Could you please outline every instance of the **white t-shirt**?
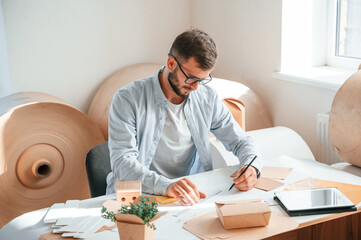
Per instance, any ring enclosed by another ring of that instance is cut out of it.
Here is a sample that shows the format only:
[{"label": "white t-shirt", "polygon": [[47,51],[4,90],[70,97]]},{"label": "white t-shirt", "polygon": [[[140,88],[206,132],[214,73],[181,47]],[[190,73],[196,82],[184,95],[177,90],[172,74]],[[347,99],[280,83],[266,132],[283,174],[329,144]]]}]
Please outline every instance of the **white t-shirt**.
[{"label": "white t-shirt", "polygon": [[189,171],[191,167],[193,154],[195,153],[195,146],[188,127],[183,108],[186,100],[184,100],[181,104],[177,105],[169,103],[164,127],[155,155],[149,169],[155,171],[159,174],[171,179],[189,175]]}]

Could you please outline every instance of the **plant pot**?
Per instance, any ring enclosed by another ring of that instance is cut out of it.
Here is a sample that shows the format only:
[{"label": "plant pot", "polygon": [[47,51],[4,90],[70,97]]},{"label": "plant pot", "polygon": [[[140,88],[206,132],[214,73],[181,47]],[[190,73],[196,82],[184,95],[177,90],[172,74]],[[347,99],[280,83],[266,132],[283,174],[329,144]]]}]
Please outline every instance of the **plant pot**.
[{"label": "plant pot", "polygon": [[129,223],[117,221],[117,224],[119,235],[120,240],[153,240],[154,238],[154,234],[155,230],[154,229],[149,227],[143,223],[142,224],[134,223]]},{"label": "plant pot", "polygon": [[[120,240],[153,240],[154,238],[154,234],[155,230],[146,225],[142,219],[135,215],[129,214],[116,214],[115,216],[119,234]],[[149,222],[149,224],[153,224],[155,225],[157,219],[161,216],[165,214],[167,212],[161,212],[163,213],[158,212]]]}]

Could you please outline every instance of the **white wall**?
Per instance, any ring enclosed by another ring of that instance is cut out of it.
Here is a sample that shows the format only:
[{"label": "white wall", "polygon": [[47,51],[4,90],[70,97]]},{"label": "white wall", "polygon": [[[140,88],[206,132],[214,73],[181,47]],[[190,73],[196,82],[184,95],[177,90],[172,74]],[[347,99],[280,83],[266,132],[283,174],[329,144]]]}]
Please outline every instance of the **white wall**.
[{"label": "white wall", "polygon": [[274,124],[290,127],[299,133],[308,143],[317,158],[316,113],[329,111],[335,92],[278,80],[271,77],[271,73],[280,69],[281,55],[281,30],[282,0],[172,0],[108,0],[104,1],[90,0],[46,0],[5,0],[3,4],[12,82],[14,91],[43,91],[62,98],[74,106],[86,111],[97,89],[105,79],[120,67],[139,62],[149,62],[164,63],[169,48],[175,36],[190,26],[197,27],[206,31],[215,39],[219,50],[219,58],[214,76],[242,82],[251,88],[261,97],[272,116]]},{"label": "white wall", "polygon": [[13,92],[28,91],[41,91],[57,96],[83,111],[87,111],[91,100],[97,89],[105,79],[118,69],[124,66],[140,62],[149,62],[164,63],[171,44],[176,35],[188,28],[190,24],[189,0],[176,1],[162,0],[64,0],[3,0],[3,7],[8,46],[10,70],[12,78]]},{"label": "white wall", "polygon": [[272,94],[265,94],[272,89],[274,83],[270,78],[270,74],[280,68],[281,40],[281,0],[274,1],[260,0],[227,0],[223,1],[211,0],[197,0],[193,2],[191,14],[192,24],[210,33],[215,40],[219,51],[219,57],[216,69],[214,75],[232,80],[241,82],[256,91],[264,101],[267,106],[271,109]]},{"label": "white wall", "polygon": [[3,15],[2,4],[0,4],[0,98],[6,96],[11,93],[11,89],[10,74],[8,60],[7,48],[4,19]]},{"label": "white wall", "polygon": [[335,91],[327,90],[284,81],[272,78],[271,74],[280,69],[281,58],[282,0],[225,0],[221,1],[215,0],[196,0],[192,2],[191,18],[192,25],[208,32],[215,38],[220,54],[218,62],[214,75],[220,77],[241,82],[249,87],[259,95],[266,105],[272,117],[274,125],[290,127],[301,135],[308,144],[317,159],[318,154],[317,137],[317,113],[330,111]]}]

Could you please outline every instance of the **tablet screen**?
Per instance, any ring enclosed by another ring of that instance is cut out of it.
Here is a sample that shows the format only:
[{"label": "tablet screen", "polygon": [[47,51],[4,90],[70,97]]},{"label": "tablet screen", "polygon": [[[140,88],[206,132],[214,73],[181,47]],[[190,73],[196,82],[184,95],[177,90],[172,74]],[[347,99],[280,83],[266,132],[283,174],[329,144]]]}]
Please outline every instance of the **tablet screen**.
[{"label": "tablet screen", "polygon": [[274,193],[282,203],[289,211],[312,210],[316,209],[335,208],[351,207],[355,205],[344,195],[336,188],[320,188],[316,189],[297,190],[280,192]]}]

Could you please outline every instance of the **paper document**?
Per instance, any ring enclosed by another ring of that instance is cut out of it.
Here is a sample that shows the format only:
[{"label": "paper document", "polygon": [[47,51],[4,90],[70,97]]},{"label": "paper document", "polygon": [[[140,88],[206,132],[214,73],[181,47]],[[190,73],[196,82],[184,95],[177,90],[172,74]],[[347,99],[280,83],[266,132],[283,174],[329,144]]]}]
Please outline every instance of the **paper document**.
[{"label": "paper document", "polygon": [[[286,179],[289,174],[292,170],[292,168],[278,167],[272,167],[266,166],[262,168],[261,175],[261,176],[258,180],[255,186],[255,188],[266,191],[269,191],[279,187],[285,184],[277,180],[282,180]],[[236,172],[235,172],[229,177],[234,177],[236,176]]]},{"label": "paper document", "polygon": [[264,178],[278,179],[282,179],[282,180],[286,179],[289,174],[292,170],[292,168],[278,167],[273,167],[265,166],[262,168],[262,172],[261,176]]},{"label": "paper document", "polygon": [[270,179],[265,178],[261,177],[260,177],[257,182],[255,186],[255,188],[260,189],[265,191],[269,191],[277,188],[283,185],[284,183]]},{"label": "paper document", "polygon": [[225,230],[223,226],[219,220],[217,215],[215,211],[210,213],[194,218],[185,222],[183,228],[197,236],[202,239],[245,239],[249,240],[254,239],[261,239],[292,230],[298,227],[298,223],[286,216],[278,212],[272,211],[269,225],[264,227],[257,227],[245,228],[229,230]]}]

